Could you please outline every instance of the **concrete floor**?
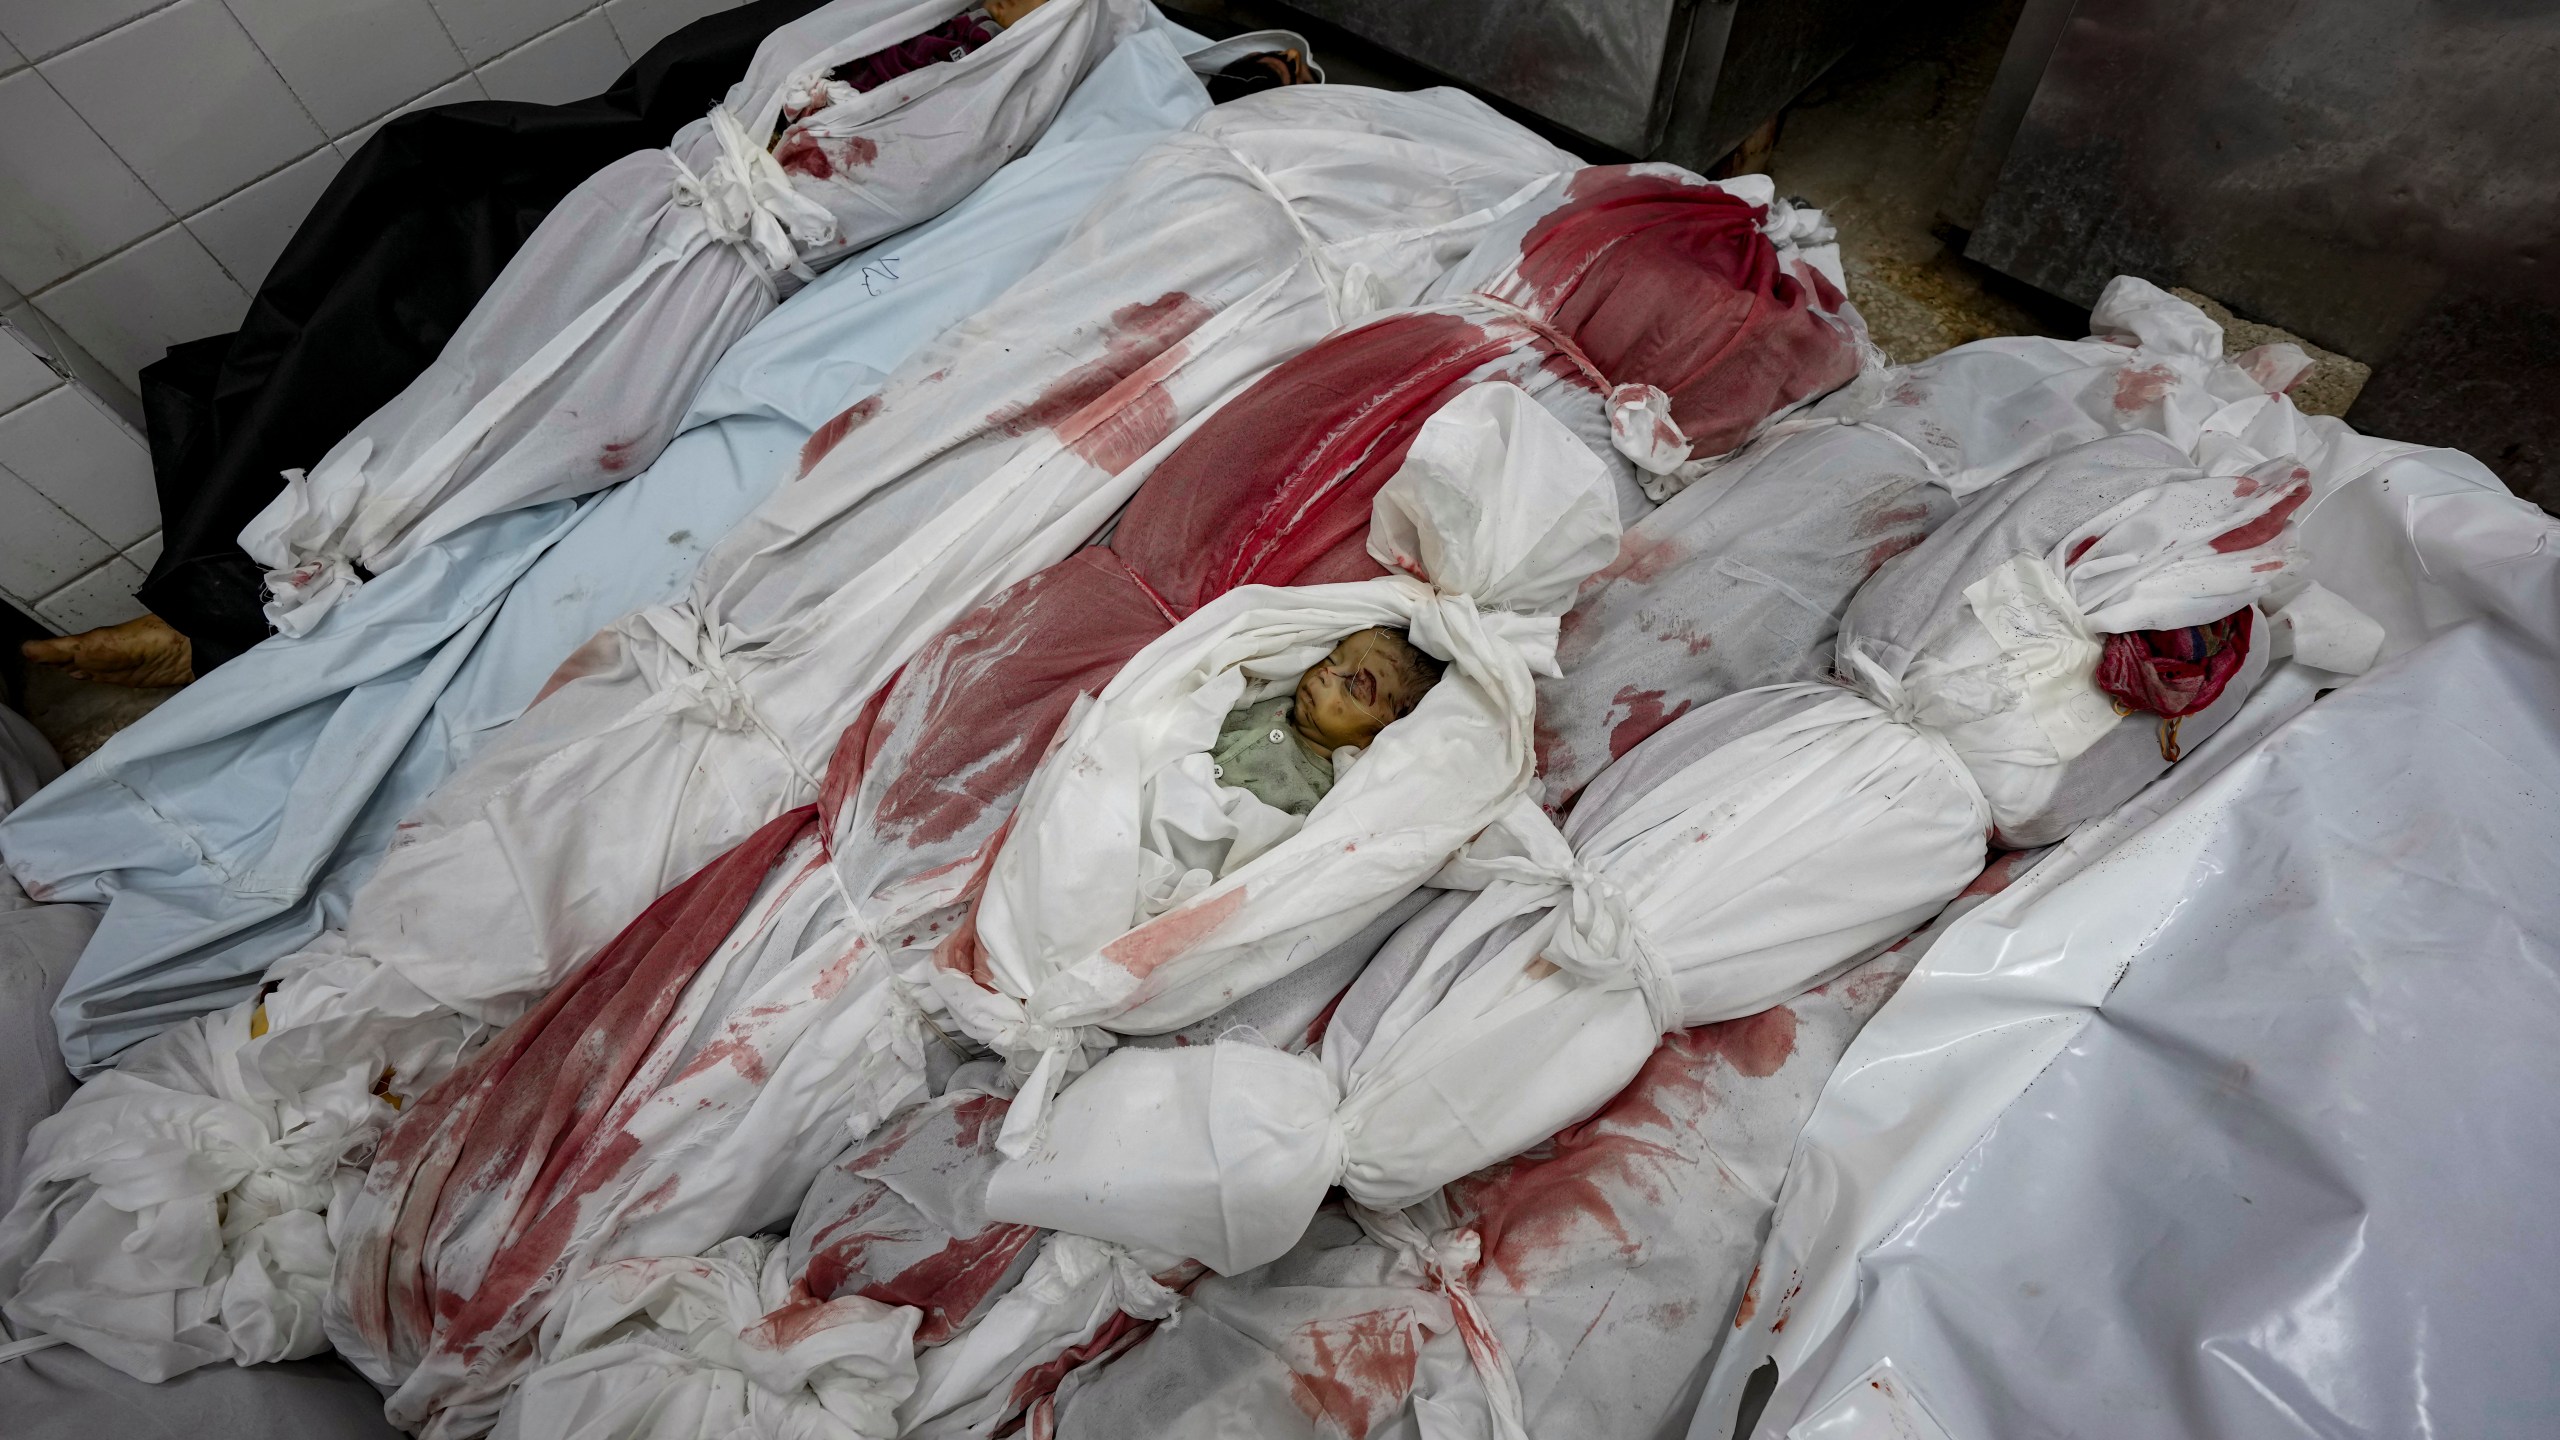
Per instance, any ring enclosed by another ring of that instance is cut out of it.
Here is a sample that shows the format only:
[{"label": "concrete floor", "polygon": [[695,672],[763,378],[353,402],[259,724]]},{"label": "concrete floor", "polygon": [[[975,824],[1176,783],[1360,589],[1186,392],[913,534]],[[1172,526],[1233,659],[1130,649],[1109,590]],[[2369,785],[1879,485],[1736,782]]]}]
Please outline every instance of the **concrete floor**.
[{"label": "concrete floor", "polygon": [[1783,193],[1821,205],[1839,230],[1852,295],[1879,346],[1896,362],[1915,361],[1978,338],[2021,333],[2078,337],[2085,333],[2086,314],[1965,260],[1949,246],[1938,222],[1938,206],[1969,146],[1976,117],[2021,8],[2020,0],[1906,0],[1785,112],[1766,168]]}]

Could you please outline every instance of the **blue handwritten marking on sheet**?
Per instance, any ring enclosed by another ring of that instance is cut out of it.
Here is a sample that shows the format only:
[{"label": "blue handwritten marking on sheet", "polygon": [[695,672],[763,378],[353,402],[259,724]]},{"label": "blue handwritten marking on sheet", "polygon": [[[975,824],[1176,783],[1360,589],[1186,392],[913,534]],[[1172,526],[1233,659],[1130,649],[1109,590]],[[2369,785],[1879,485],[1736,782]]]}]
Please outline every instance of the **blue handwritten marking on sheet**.
[{"label": "blue handwritten marking on sheet", "polygon": [[894,267],[901,261],[898,256],[887,256],[867,263],[860,268],[859,277],[868,295],[876,296],[897,282],[898,276]]}]

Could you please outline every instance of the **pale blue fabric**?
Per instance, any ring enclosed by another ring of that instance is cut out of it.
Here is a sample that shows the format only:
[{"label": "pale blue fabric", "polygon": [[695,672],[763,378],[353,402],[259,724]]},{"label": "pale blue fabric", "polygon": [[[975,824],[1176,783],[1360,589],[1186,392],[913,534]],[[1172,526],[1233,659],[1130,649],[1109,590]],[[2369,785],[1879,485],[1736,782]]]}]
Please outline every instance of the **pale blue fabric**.
[{"label": "pale blue fabric", "polygon": [[54,1011],[66,1059],[83,1074],[164,1026],[246,997],[270,964],[344,921],[349,898],[380,857],[399,818],[531,700],[565,656],[617,617],[679,594],[702,553],[796,467],[796,450],[817,425],[879,387],[890,371],[941,331],[978,310],[1049,253],[1093,197],[1157,141],[1207,109],[1207,95],[1176,53],[1199,42],[1168,27],[1134,35],[1086,79],[1037,146],[944,215],[849,258],[763,320],[721,360],[688,413],[685,429],[649,470],[608,493],[489,517],[369,582],[302,638],[274,637],[181,692],[0,823],[0,855],[35,895],[106,904],[104,917]]}]

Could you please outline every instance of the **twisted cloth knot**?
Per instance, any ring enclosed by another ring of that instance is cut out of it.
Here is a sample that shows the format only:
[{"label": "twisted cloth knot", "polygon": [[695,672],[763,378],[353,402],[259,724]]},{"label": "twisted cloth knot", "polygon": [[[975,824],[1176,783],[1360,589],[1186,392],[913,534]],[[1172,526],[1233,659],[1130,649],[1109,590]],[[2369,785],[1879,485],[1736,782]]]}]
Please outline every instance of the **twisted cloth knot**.
[{"label": "twisted cloth knot", "polygon": [[1435,883],[1462,888],[1485,888],[1502,881],[1530,890],[1529,903],[1515,913],[1529,914],[1539,903],[1552,909],[1554,929],[1540,953],[1558,968],[1605,988],[1633,988],[1640,992],[1654,1026],[1663,1033],[1685,1026],[1676,983],[1644,928],[1633,899],[1609,874],[1586,865],[1542,810],[1525,799],[1506,812],[1442,872]]},{"label": "twisted cloth knot", "polygon": [[[1524,1406],[1516,1374],[1492,1324],[1477,1302],[1470,1281],[1482,1258],[1482,1241],[1475,1229],[1446,1223],[1445,1202],[1436,1197],[1420,1205],[1397,1211],[1378,1211],[1354,1204],[1350,1211],[1365,1233],[1395,1254],[1398,1273],[1442,1294],[1451,1306],[1452,1320],[1462,1344],[1485,1387],[1495,1440],[1526,1440]],[[1429,1229],[1414,1215],[1417,1210],[1428,1212],[1434,1223]]]},{"label": "twisted cloth knot", "polygon": [[627,632],[635,628],[657,644],[634,647],[634,654],[654,690],[667,697],[672,711],[697,714],[721,730],[758,732],[778,752],[799,782],[815,793],[821,783],[786,736],[768,722],[755,705],[733,661],[728,627],[716,624],[689,599],[646,608],[622,624]]},{"label": "twisted cloth knot", "polygon": [[699,208],[711,235],[755,259],[769,284],[775,275],[787,273],[804,282],[815,276],[800,258],[799,250],[836,240],[839,230],[831,212],[799,192],[774,157],[755,142],[725,107],[715,105],[709,116],[718,149],[705,173],[697,173],[670,150],[670,158],[678,173],[673,187],[676,204]]},{"label": "twisted cloth knot", "polygon": [[1094,1055],[1115,1045],[1116,1037],[1096,1026],[1051,1026],[1032,1019],[1025,1010],[1019,1017],[995,1027],[990,1046],[1007,1058],[1009,1071],[1024,1074],[997,1141],[998,1151],[1011,1159],[1023,1156],[1045,1128],[1049,1106],[1070,1077],[1090,1067]]}]

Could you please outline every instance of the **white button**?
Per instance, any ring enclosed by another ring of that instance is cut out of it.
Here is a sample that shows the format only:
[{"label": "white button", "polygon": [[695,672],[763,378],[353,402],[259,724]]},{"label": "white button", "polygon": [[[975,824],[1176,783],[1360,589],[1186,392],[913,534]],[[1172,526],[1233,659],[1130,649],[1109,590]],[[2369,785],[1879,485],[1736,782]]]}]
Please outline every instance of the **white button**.
[{"label": "white button", "polygon": [[1287,739],[1283,730],[1275,728],[1269,732],[1269,741],[1275,744],[1282,743]]},{"label": "white button", "polygon": [[1222,779],[1225,772],[1222,765],[1213,764],[1213,778]]}]

